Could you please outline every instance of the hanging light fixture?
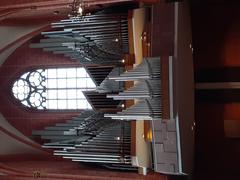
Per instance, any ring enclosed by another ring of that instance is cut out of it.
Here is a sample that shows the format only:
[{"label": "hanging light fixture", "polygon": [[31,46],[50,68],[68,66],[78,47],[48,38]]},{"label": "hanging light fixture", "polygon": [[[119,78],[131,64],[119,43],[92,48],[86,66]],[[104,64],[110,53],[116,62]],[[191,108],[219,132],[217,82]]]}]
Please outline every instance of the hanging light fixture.
[{"label": "hanging light fixture", "polygon": [[85,2],[82,0],[74,0],[71,6],[72,7],[72,11],[70,15],[68,16],[73,17],[81,17],[83,15],[85,8]]},{"label": "hanging light fixture", "polygon": [[81,16],[83,12],[83,8],[80,6],[79,5],[78,12]]}]

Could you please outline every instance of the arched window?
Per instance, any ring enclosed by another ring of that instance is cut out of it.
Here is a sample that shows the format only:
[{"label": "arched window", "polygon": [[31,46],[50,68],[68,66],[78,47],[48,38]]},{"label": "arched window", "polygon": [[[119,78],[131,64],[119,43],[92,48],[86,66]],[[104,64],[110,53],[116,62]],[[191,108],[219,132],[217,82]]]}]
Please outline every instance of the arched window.
[{"label": "arched window", "polygon": [[28,107],[32,108],[43,109],[90,109],[92,108],[85,97],[83,91],[95,90],[96,86],[92,79],[89,76],[85,69],[86,68],[77,67],[79,68],[57,68],[41,69],[37,69],[33,71],[25,73],[13,84],[12,91],[15,97],[16,98],[21,101],[21,103]]}]

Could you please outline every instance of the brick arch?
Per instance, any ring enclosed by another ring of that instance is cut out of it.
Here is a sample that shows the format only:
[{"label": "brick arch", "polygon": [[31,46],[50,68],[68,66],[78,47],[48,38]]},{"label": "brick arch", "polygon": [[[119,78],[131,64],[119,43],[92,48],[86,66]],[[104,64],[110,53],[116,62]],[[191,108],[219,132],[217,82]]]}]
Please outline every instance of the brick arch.
[{"label": "brick arch", "polygon": [[55,55],[51,53],[44,52],[40,49],[33,49],[29,48],[30,43],[33,41],[39,40],[40,36],[36,36],[36,37],[26,42],[12,53],[3,64],[0,69],[0,96],[1,102],[0,107],[0,111],[10,124],[27,136],[30,136],[32,129],[41,129],[49,125],[54,124],[57,122],[63,122],[78,114],[81,111],[42,111],[30,110],[22,107],[24,105],[19,104],[13,96],[11,91],[12,85],[22,74],[30,69],[52,67],[80,66],[80,64],[65,57],[60,55]]}]

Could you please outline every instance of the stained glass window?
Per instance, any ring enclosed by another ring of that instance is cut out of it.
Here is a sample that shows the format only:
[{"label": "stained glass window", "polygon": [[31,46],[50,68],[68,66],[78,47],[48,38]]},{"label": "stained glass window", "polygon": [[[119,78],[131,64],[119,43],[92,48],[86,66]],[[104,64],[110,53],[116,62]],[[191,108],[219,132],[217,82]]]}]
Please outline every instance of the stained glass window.
[{"label": "stained glass window", "polygon": [[85,97],[83,91],[93,90],[97,87],[84,68],[79,68],[59,68],[39,69],[23,74],[14,84],[12,88],[13,93],[15,97],[23,104],[28,107],[32,108],[43,109],[90,109],[92,108]]}]

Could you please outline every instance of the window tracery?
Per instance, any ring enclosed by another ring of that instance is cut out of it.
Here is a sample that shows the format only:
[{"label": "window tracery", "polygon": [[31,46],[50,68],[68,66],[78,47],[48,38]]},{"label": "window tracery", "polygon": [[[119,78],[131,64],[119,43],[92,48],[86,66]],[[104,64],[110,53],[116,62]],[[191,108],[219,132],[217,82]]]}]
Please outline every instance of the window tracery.
[{"label": "window tracery", "polygon": [[97,87],[86,71],[85,68],[60,68],[38,69],[34,70],[30,72],[23,74],[13,85],[12,90],[13,94],[21,103],[30,108],[43,109],[91,109],[91,106],[88,102],[83,93],[85,91],[93,90]]}]

